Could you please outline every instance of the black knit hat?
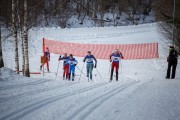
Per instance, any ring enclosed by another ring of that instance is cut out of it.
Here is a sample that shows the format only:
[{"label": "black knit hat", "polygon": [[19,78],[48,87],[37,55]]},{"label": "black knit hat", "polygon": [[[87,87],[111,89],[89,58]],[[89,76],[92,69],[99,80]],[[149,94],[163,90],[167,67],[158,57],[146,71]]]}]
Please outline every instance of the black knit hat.
[{"label": "black knit hat", "polygon": [[169,46],[170,48],[174,48],[174,46],[172,45]]},{"label": "black knit hat", "polygon": [[71,55],[70,53],[70,57],[73,57],[72,53]]}]

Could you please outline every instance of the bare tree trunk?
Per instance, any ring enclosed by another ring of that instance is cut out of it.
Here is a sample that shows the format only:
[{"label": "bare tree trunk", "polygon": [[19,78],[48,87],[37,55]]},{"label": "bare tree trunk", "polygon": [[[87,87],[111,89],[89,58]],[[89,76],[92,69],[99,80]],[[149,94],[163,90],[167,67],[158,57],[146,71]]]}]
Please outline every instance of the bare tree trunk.
[{"label": "bare tree trunk", "polygon": [[87,14],[89,17],[90,13],[90,11],[89,13],[90,9],[90,0],[87,0]]},{"label": "bare tree trunk", "polygon": [[14,44],[15,59],[15,69],[18,74],[19,74],[19,64],[18,49],[18,44],[17,33],[16,18],[16,5],[15,0],[12,0],[12,20],[13,30]]},{"label": "bare tree trunk", "polygon": [[96,0],[93,0],[92,2],[92,6],[93,10],[91,11],[93,11],[92,16],[93,18],[97,18],[98,5],[96,4],[98,4]]},{"label": "bare tree trunk", "polygon": [[103,21],[104,13],[102,11],[100,14],[101,17],[100,22],[101,27],[103,27]]},{"label": "bare tree trunk", "polygon": [[105,1],[101,1],[100,11],[100,15],[101,19],[100,17],[101,21],[101,27],[105,26],[104,25],[103,18],[104,18],[105,8]]},{"label": "bare tree trunk", "polygon": [[113,16],[114,26],[117,26],[117,21],[116,16],[114,11]]},{"label": "bare tree trunk", "polygon": [[[2,52],[2,48],[1,35],[1,24],[0,26],[0,68],[4,67],[3,57]],[[1,22],[1,21],[0,20],[0,22]]]},{"label": "bare tree trunk", "polygon": [[29,63],[28,48],[28,37],[27,22],[27,0],[24,0],[24,46],[25,60],[25,76],[30,77],[29,67]]},{"label": "bare tree trunk", "polygon": [[[23,36],[24,38],[23,32],[22,19],[20,16],[20,13],[18,9],[18,19],[20,27],[19,39],[21,39],[21,43],[22,55],[22,72],[24,77],[25,73],[24,71],[25,69],[25,61],[24,48],[24,40]],[[17,0],[17,6],[19,6],[19,2]]]},{"label": "bare tree trunk", "polygon": [[87,12],[85,12],[83,17],[80,23],[81,24],[83,24],[84,18],[85,20],[86,13]]},{"label": "bare tree trunk", "polygon": [[[78,20],[79,20],[81,16],[81,11],[82,13],[81,9],[81,5],[77,3],[78,15]],[[77,2],[81,3],[81,0],[80,0]]]},{"label": "bare tree trunk", "polygon": [[24,45],[24,39],[23,30],[24,32],[23,27],[20,32],[21,41],[22,51],[22,67],[23,77],[25,74],[25,58]]}]

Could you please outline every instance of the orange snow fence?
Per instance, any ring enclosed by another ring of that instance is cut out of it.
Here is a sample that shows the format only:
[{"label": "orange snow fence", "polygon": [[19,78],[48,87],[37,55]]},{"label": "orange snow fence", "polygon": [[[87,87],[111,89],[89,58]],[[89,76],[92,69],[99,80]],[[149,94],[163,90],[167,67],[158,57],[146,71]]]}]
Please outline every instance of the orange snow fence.
[{"label": "orange snow fence", "polygon": [[43,52],[44,52],[46,47],[48,47],[50,52],[50,53],[61,54],[67,53],[68,54],[73,54],[74,56],[83,57],[87,54],[87,51],[91,51],[94,56],[99,59],[109,59],[109,55],[116,49],[120,49],[119,50],[123,55],[125,60],[126,59],[148,59],[159,58],[158,49],[158,43],[152,43],[134,44],[86,44],[76,43],[62,42],[51,40],[50,40],[43,38]]}]

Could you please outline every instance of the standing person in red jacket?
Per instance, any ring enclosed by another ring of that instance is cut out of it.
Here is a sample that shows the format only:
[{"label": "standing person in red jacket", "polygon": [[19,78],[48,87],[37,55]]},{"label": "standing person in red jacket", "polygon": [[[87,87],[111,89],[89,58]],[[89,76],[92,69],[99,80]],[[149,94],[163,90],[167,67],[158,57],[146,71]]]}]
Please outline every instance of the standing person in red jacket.
[{"label": "standing person in red jacket", "polygon": [[110,56],[110,62],[112,62],[111,70],[110,81],[112,81],[114,68],[116,69],[116,81],[118,81],[118,74],[119,64],[121,57],[123,60],[123,56],[121,52],[120,53],[118,49],[117,48],[114,52],[114,54],[113,52]]},{"label": "standing person in red jacket", "polygon": [[49,68],[50,55],[49,48],[47,46],[46,49],[44,53],[45,61],[45,62],[41,64],[40,69],[41,71],[42,69],[42,65],[43,67],[46,62],[46,64],[48,73],[49,71],[50,73]]}]

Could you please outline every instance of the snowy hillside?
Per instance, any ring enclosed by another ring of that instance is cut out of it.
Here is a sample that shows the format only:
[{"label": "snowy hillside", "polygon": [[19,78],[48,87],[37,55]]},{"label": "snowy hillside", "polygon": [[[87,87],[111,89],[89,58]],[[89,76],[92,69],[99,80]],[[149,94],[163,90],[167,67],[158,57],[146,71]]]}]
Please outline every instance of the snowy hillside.
[{"label": "snowy hillside", "polygon": [[[119,81],[117,83],[113,77],[113,82],[109,82],[110,70],[110,62],[107,60],[97,59],[97,69],[93,69],[93,82],[87,82],[86,72],[86,68],[85,66],[80,80],[80,71],[83,65],[83,58],[74,56],[78,59],[78,64],[76,68],[75,82],[71,81],[62,80],[62,61],[57,69],[59,63],[58,59],[59,55],[55,54],[51,54],[50,69],[50,73],[45,73],[45,77],[41,74],[35,75],[31,75],[31,78],[19,76],[10,69],[14,69],[13,52],[12,42],[5,42],[3,46],[3,55],[5,63],[5,68],[0,69],[0,120],[121,120],[180,120],[180,74],[179,75],[180,69],[178,63],[176,78],[174,79],[165,79],[167,66],[166,58],[168,54],[168,47],[165,41],[160,38],[156,28],[156,24],[145,24],[145,25],[117,27],[91,28],[76,28],[72,29],[50,28],[46,28],[34,29],[30,31],[29,36],[30,41],[29,45],[30,55],[30,72],[39,72],[40,62],[40,57],[42,54],[42,39],[43,37],[56,40],[79,43],[108,44],[148,43],[155,42],[159,42],[159,54],[160,58],[156,59],[138,60],[122,60],[120,63]],[[58,73],[56,77],[57,70],[58,68]]]}]

